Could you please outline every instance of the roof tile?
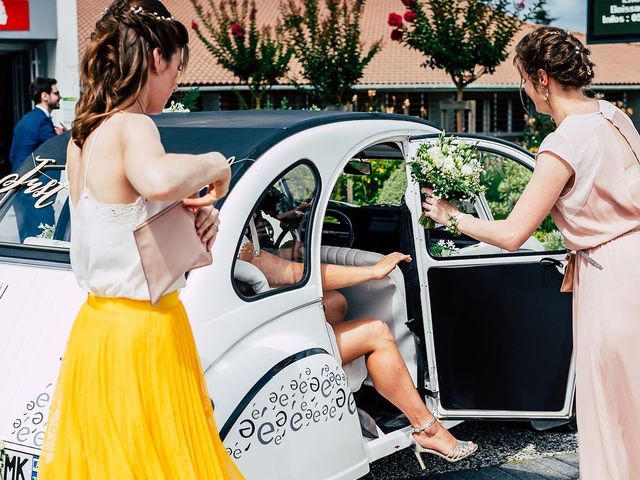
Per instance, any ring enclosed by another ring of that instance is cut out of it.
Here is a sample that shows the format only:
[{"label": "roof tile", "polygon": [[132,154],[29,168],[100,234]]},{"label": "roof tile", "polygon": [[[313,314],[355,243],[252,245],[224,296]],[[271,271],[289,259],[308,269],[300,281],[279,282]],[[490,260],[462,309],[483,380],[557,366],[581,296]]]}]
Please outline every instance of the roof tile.
[{"label": "roof tile", "polygon": [[[377,40],[383,38],[383,47],[366,68],[360,84],[378,87],[397,85],[400,89],[404,85],[453,87],[450,77],[443,71],[422,67],[424,55],[389,39],[391,28],[386,23],[390,11],[402,12],[401,1],[379,0],[368,0],[362,19],[362,34],[364,43],[367,47]],[[596,65],[596,75],[593,85],[609,85],[640,84],[640,44],[591,44],[592,59]],[[216,63],[200,41],[190,30],[190,45],[191,53],[189,66],[182,80],[184,85],[234,85],[238,83],[237,78]],[[110,0],[84,0],[78,2],[78,35],[80,52],[83,52],[95,24],[104,8],[110,4]],[[484,86],[518,86],[519,76],[512,64],[513,52],[492,74],[484,75],[471,85]],[[164,0],[164,3],[174,16],[190,28],[191,21],[197,19],[190,0]],[[280,0],[256,0],[259,24],[274,25],[280,14]],[[515,37],[512,45],[535,26],[526,24]],[[585,33],[574,32],[582,41],[586,42]],[[293,63],[292,72],[299,72],[299,67]],[[286,79],[281,83],[290,83]]]}]

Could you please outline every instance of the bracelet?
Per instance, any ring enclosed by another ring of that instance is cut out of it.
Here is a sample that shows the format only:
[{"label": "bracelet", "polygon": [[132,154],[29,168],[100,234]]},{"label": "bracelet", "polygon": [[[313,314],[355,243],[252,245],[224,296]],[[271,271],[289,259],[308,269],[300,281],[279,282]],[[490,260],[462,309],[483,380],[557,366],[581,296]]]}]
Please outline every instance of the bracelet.
[{"label": "bracelet", "polygon": [[462,233],[458,230],[459,218],[466,214],[462,212],[459,212],[455,214],[448,217],[449,223],[449,227],[448,225],[447,230],[451,233],[456,236],[458,236]]}]

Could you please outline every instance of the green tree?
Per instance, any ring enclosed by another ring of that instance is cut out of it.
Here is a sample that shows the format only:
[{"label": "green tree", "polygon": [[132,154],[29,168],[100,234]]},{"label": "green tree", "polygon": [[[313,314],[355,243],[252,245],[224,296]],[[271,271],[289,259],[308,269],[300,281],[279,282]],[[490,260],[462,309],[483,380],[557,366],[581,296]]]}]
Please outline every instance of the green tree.
[{"label": "green tree", "polygon": [[405,194],[407,186],[407,176],[404,168],[404,164],[401,163],[383,183],[378,196],[377,203],[381,204],[398,205],[401,203],[402,198]]},{"label": "green tree", "polygon": [[[410,48],[420,51],[426,57],[423,66],[435,69],[442,69],[450,76],[456,88],[456,101],[462,101],[465,87],[487,73],[491,73],[507,58],[509,46],[515,34],[521,27],[523,20],[529,19],[541,0],[536,0],[531,8],[527,10],[524,1],[515,3],[511,0],[430,0],[425,3],[426,10],[420,0],[401,0],[407,8],[403,16],[395,12],[389,15],[388,24],[394,28],[391,34],[392,40],[398,41]],[[463,130],[463,111],[458,109],[456,117],[458,132]]]},{"label": "green tree", "polygon": [[180,96],[178,101],[186,108],[193,112],[197,110],[197,101],[200,95],[199,87],[195,87],[190,89],[183,91]]},{"label": "green tree", "polygon": [[190,0],[203,27],[196,21],[192,21],[192,28],[197,36],[220,65],[238,77],[241,83],[248,85],[251,108],[261,108],[263,97],[269,89],[287,74],[293,51],[282,40],[278,26],[274,29],[268,26],[258,29],[256,22],[256,11],[255,0],[206,0],[208,7],[206,11],[200,0]]},{"label": "green tree", "polygon": [[533,7],[532,12],[531,19],[534,23],[542,25],[549,25],[557,19],[557,18],[550,16],[547,10],[547,0],[541,0]]},{"label": "green tree", "polygon": [[531,116],[525,114],[525,126],[523,134],[523,147],[534,153],[537,152],[540,145],[546,136],[547,136],[557,128],[553,120],[550,116],[539,114],[535,114]]},{"label": "green tree", "polygon": [[371,173],[367,175],[342,174],[338,179],[332,191],[331,198],[333,200],[343,201],[360,205],[372,205],[379,202],[379,194],[385,183],[396,169],[400,169],[404,174],[403,163],[396,160],[371,160]]},{"label": "green tree", "polygon": [[365,68],[381,49],[381,40],[374,42],[365,53],[360,37],[360,19],[366,0],[323,0],[322,6],[318,0],[285,0],[281,6],[283,14],[283,31],[302,68],[302,76],[307,80],[312,94],[323,106],[336,105],[343,107],[349,105],[354,93],[353,87],[362,76]]}]

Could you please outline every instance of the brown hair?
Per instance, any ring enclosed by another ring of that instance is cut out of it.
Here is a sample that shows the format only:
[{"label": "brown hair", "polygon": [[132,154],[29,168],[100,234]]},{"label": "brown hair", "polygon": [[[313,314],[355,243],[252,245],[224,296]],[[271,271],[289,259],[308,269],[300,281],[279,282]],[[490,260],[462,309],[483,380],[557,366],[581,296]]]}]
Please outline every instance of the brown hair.
[{"label": "brown hair", "polygon": [[526,73],[533,83],[534,88],[538,91],[539,85],[538,70],[542,69],[551,77],[564,87],[583,88],[589,86],[595,74],[594,69],[594,64],[589,57],[591,52],[581,41],[570,32],[556,27],[543,26],[537,28],[523,37],[517,45],[515,51],[514,64],[519,68],[521,73]]},{"label": "brown hair", "polygon": [[152,53],[155,48],[159,48],[164,59],[168,59],[180,49],[183,49],[183,69],[188,61],[188,32],[184,25],[173,17],[159,0],[115,0],[104,12],[97,22],[80,65],[81,75],[80,79],[81,95],[76,107],[76,116],[74,121],[72,134],[74,143],[81,148],[89,134],[118,106],[123,109],[134,103],[147,80],[149,64],[152,60]]},{"label": "brown hair", "polygon": [[36,77],[36,78],[30,85],[30,92],[31,98],[34,104],[39,104],[42,100],[42,93],[51,94],[52,88],[53,85],[57,85],[57,81],[53,78]]}]

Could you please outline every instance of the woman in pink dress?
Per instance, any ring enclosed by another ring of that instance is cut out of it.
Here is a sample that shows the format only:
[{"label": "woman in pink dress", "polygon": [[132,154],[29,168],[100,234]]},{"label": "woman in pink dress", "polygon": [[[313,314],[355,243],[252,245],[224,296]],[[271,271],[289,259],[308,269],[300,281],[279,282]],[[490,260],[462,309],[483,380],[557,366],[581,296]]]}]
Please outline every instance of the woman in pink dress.
[{"label": "woman in pink dress", "polygon": [[574,258],[573,293],[573,324],[577,382],[577,410],[581,479],[586,480],[640,480],[640,376],[636,372],[640,362],[640,136],[629,118],[610,103],[587,98],[582,92],[594,76],[594,66],[589,57],[590,51],[573,35],[556,27],[540,27],[524,37],[516,47],[515,63],[521,75],[524,88],[539,113],[550,115],[559,127],[543,141],[539,151],[533,176],[508,218],[496,221],[484,221],[462,213],[446,201],[430,196],[432,192],[426,188],[425,214],[439,223],[447,225],[454,222],[462,233],[511,251],[517,250],[550,212],[568,247],[577,253]]}]

